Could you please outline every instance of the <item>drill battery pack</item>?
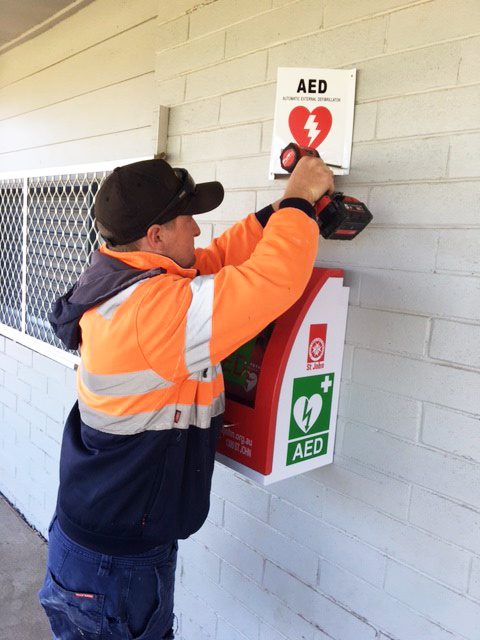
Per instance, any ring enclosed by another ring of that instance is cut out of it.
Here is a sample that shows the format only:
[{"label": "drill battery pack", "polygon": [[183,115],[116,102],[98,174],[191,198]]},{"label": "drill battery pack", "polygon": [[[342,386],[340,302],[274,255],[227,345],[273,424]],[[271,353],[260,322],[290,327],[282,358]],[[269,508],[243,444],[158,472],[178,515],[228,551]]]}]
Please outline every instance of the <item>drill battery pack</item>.
[{"label": "drill battery pack", "polygon": [[336,192],[331,195],[325,195],[316,203],[315,208],[316,213],[321,235],[326,239],[339,240],[352,240],[364,229],[373,218],[372,214],[363,203],[340,192]]}]

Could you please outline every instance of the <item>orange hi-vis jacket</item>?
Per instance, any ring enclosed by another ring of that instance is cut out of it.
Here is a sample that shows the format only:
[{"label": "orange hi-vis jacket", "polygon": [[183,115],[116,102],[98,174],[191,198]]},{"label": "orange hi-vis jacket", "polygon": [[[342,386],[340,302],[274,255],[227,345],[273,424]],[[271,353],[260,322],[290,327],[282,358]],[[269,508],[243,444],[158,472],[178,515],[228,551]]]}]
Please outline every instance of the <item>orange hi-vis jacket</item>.
[{"label": "orange hi-vis jacket", "polygon": [[81,362],[77,374],[78,400],[67,421],[62,446],[60,486],[57,510],[60,525],[75,542],[108,554],[138,553],[170,540],[187,537],[201,526],[207,515],[216,444],[224,409],[224,389],[221,361],[283,313],[300,297],[311,275],[317,248],[318,226],[305,212],[311,209],[305,201],[284,201],[278,212],[252,214],[232,227],[205,249],[196,249],[195,267],[186,270],[167,257],[147,252],[115,252],[102,245],[91,265],[49,318],[59,336],[64,328],[74,326],[80,345]]}]

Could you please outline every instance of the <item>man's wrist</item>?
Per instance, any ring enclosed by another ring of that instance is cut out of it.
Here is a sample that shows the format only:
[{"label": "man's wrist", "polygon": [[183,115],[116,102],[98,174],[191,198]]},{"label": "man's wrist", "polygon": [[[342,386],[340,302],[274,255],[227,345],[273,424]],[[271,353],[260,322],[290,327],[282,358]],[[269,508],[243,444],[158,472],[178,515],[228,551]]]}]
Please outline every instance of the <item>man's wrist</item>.
[{"label": "man's wrist", "polygon": [[294,208],[302,210],[306,214],[313,219],[316,219],[315,210],[311,203],[306,200],[302,198],[289,197],[282,200],[279,205],[279,209],[286,208]]}]

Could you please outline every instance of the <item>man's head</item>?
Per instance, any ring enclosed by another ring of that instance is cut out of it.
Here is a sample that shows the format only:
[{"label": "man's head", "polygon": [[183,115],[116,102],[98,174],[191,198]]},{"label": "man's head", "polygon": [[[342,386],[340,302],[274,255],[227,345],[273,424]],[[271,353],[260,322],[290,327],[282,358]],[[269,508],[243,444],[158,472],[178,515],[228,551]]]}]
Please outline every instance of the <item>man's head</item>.
[{"label": "man's head", "polygon": [[[194,220],[186,220],[194,214],[205,213],[217,207],[222,202],[224,193],[222,185],[216,181],[197,185],[186,170],[173,168],[164,160],[155,159],[135,163],[116,168],[105,181],[96,196],[94,211],[98,229],[110,247],[114,248],[137,243],[139,248],[165,254],[175,259],[171,252],[175,250],[174,240],[176,231],[184,232],[188,229],[196,236],[200,232]],[[168,239],[168,247],[158,240]]]}]

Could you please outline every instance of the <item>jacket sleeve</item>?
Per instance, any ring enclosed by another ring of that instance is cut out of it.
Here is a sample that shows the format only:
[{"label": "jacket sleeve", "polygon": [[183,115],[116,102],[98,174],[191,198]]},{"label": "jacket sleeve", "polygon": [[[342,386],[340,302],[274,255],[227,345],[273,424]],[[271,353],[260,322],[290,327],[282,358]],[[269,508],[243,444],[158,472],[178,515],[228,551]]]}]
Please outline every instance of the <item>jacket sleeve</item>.
[{"label": "jacket sleeve", "polygon": [[195,252],[196,259],[194,268],[198,269],[201,274],[209,274],[216,273],[223,267],[227,265],[239,265],[249,258],[252,252],[263,235],[263,228],[259,220],[255,214],[250,214],[248,217],[238,222],[212,241],[208,247],[196,249]]},{"label": "jacket sleeve", "polygon": [[[176,380],[217,364],[233,351],[259,333],[262,329],[292,306],[302,294],[311,274],[317,252],[318,226],[314,221],[298,209],[286,207],[272,215],[250,256],[238,265],[228,264],[213,274],[197,276],[191,280],[184,278],[171,279],[148,294],[142,303],[137,320],[141,348],[150,366],[166,379]],[[158,325],[154,322],[158,315]]]}]

